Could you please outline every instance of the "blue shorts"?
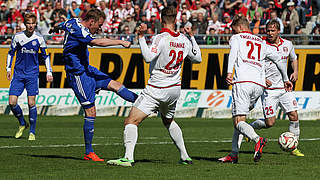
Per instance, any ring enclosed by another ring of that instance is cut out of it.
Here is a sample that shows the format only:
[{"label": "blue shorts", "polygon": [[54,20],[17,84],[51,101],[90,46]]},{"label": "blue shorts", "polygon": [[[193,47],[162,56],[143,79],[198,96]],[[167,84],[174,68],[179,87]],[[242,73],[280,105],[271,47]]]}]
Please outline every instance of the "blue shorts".
[{"label": "blue shorts", "polygon": [[20,96],[23,92],[25,88],[27,92],[27,96],[34,96],[38,95],[39,91],[39,85],[38,75],[30,76],[20,76],[14,75],[12,80],[11,81],[9,91],[9,95],[11,95]]},{"label": "blue shorts", "polygon": [[84,109],[86,109],[94,106],[95,98],[95,91],[98,89],[102,89],[106,90],[109,84],[112,79],[106,74],[100,71],[96,68],[89,65],[88,69],[81,74],[77,74],[67,73],[67,79],[69,84],[73,90],[77,98]]}]

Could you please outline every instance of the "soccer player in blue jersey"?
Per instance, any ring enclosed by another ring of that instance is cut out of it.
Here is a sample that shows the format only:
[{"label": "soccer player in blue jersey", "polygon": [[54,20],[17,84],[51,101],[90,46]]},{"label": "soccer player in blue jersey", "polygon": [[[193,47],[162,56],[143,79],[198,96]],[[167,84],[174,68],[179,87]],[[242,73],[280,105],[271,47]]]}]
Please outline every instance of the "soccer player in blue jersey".
[{"label": "soccer player in blue jersey", "polygon": [[[39,33],[35,32],[36,24],[36,16],[30,13],[25,15],[24,22],[26,30],[18,33],[14,36],[8,53],[6,71],[7,69],[7,79],[11,81],[10,85],[9,92],[9,105],[13,113],[19,122],[19,128],[14,138],[20,138],[22,135],[24,130],[29,127],[29,125],[24,119],[22,111],[20,107],[17,103],[18,98],[26,88],[28,99],[30,131],[28,140],[35,140],[35,132],[37,116],[37,111],[35,103],[35,99],[38,94],[39,89],[38,85],[39,68],[38,53],[40,49],[40,56],[45,60],[45,64],[47,72],[47,81],[51,82],[53,79],[52,74],[52,70],[50,64],[50,59],[46,51],[47,47],[44,39]],[[11,75],[12,73],[11,69],[13,58],[17,51],[16,58],[14,69],[13,79],[11,80]]]},{"label": "soccer player in blue jersey", "polygon": [[89,65],[89,54],[87,45],[96,46],[101,46],[103,47],[115,45],[121,45],[124,47],[130,47],[131,43],[127,41],[117,40],[113,40],[105,38],[97,39],[91,36],[98,32],[105,19],[105,14],[101,11],[97,9],[91,9],[86,15],[84,19],[82,20],[74,18],[55,26],[51,31],[55,32],[59,30],[65,30],[65,35],[63,55],[68,82],[82,106],[85,112],[84,124],[83,127],[86,152],[84,158],[85,160],[100,161],[104,161],[95,154],[92,147],[92,142],[94,131],[94,123],[96,115],[95,102],[95,91],[100,89],[105,90],[110,90],[115,92],[124,99],[130,102],[134,102],[138,98],[136,94],[130,91],[120,83],[111,79],[108,75]]}]

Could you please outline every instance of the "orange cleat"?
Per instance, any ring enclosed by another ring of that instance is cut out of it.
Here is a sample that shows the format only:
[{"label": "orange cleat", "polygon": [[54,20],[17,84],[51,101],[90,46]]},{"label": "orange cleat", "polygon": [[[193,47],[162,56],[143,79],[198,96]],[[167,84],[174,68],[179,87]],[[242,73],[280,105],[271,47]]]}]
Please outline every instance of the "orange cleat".
[{"label": "orange cleat", "polygon": [[87,156],[87,154],[85,154],[83,159],[85,160],[98,161],[104,161],[104,159],[99,158],[94,152],[90,152]]}]

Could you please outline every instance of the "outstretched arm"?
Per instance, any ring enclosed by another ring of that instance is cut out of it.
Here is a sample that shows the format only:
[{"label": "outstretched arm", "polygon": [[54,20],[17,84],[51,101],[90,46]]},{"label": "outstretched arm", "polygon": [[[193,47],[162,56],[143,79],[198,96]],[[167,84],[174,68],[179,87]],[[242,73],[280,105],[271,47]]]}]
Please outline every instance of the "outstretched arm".
[{"label": "outstretched arm", "polygon": [[99,46],[104,47],[111,46],[120,45],[126,48],[129,48],[131,46],[131,42],[127,41],[119,40],[115,40],[104,38],[100,38],[102,39],[94,39],[91,41],[89,45],[95,46]]},{"label": "outstretched arm", "polygon": [[226,81],[228,85],[233,85],[232,79],[232,75],[234,67],[235,62],[237,58],[238,54],[237,55],[239,48],[239,42],[236,36],[232,36],[229,43],[230,45],[230,51],[228,59],[228,63],[227,74]]}]

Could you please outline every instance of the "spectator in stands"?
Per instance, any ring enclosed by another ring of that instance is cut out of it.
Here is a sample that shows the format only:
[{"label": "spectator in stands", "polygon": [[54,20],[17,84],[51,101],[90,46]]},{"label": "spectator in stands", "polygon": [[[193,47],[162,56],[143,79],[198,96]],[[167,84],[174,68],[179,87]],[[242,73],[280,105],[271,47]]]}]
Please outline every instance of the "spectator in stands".
[{"label": "spectator in stands", "polygon": [[131,1],[127,1],[126,3],[126,7],[121,11],[123,17],[127,17],[127,15],[128,15],[132,16],[134,13],[134,7],[133,9]]},{"label": "spectator in stands", "polygon": [[198,28],[198,33],[196,34],[206,34],[206,31],[208,26],[208,22],[206,21],[205,20],[203,14],[200,12],[199,12],[197,17],[198,17],[196,25],[197,30]]},{"label": "spectator in stands", "polygon": [[35,14],[37,18],[36,20],[37,24],[40,20],[40,14],[38,8],[35,7],[32,2],[29,2],[27,6],[27,8],[24,13],[30,13]]},{"label": "spectator in stands", "polygon": [[183,29],[188,22],[189,22],[187,16],[186,12],[185,14],[184,12],[181,16],[180,22],[179,20],[177,23],[177,29],[181,29],[181,27],[183,27]]},{"label": "spectator in stands", "polygon": [[19,26],[18,25],[15,29],[14,35],[15,34],[22,31],[22,28]]},{"label": "spectator in stands", "polygon": [[156,16],[159,21],[160,19],[160,14],[161,10],[165,7],[157,0],[153,0],[152,2],[152,6],[146,9],[145,11],[147,20],[150,21],[151,19],[151,15],[155,13],[158,16]]},{"label": "spectator in stands", "polygon": [[246,16],[250,23],[252,20],[253,20],[256,13],[257,12],[261,13],[260,14],[260,18],[262,15],[262,11],[261,7],[259,7],[257,2],[256,0],[252,0],[251,3],[251,5],[247,12]]},{"label": "spectator in stands", "polygon": [[83,5],[83,9],[80,13],[80,15],[79,15],[82,20],[86,15],[87,13],[91,8],[91,7],[90,3],[86,2],[84,2]]},{"label": "spectator in stands", "polygon": [[120,27],[120,32],[124,33],[122,32],[124,32],[124,28],[127,27],[129,27],[129,31],[131,35],[134,31],[136,26],[136,23],[131,16],[131,15],[128,14],[125,19],[121,22]]},{"label": "spectator in stands", "polygon": [[11,7],[9,11],[8,20],[8,24],[10,24],[14,22],[16,22],[16,20],[19,16],[23,21],[23,18],[20,12],[15,7]]},{"label": "spectator in stands", "polygon": [[[221,44],[223,44],[228,45],[229,43],[230,37],[232,36],[222,36],[221,39]],[[223,32],[219,33],[222,34],[227,35],[232,34],[232,32],[230,28],[231,27],[225,27]]]},{"label": "spectator in stands", "polygon": [[218,30],[220,30],[221,26],[221,22],[219,21],[218,16],[217,14],[213,14],[212,17],[212,24],[217,26]]},{"label": "spectator in stands", "polygon": [[185,14],[187,19],[189,19],[191,17],[191,13],[188,8],[186,3],[182,3],[181,8],[181,9],[182,10],[178,11],[177,16],[177,21],[180,22],[182,18],[182,15]]},{"label": "spectator in stands", "polygon": [[299,17],[297,11],[295,9],[295,3],[293,2],[289,2],[287,3],[287,7],[284,11],[281,17],[282,23],[283,21],[284,29],[284,34],[294,34],[295,27],[301,24],[299,22]]},{"label": "spectator in stands", "polygon": [[268,2],[268,6],[265,10],[263,14],[263,19],[269,20],[270,18],[271,20],[271,12],[274,11],[275,11],[275,4],[273,0],[269,0]]},{"label": "spectator in stands", "polygon": [[15,35],[13,33],[14,31],[12,27],[8,27],[7,30],[7,31],[4,36],[3,36],[0,38],[4,40],[0,42],[2,43],[0,44],[11,44],[13,35]]},{"label": "spectator in stands", "polygon": [[112,17],[114,17],[112,23],[111,21],[111,26],[112,32],[116,34],[117,33],[119,32],[119,26],[121,22],[121,20],[118,14],[117,13]]},{"label": "spectator in stands", "polygon": [[45,40],[48,40],[48,37],[49,33],[48,33],[50,29],[50,20],[45,18],[44,14],[40,14],[40,22],[38,23],[37,28],[40,34],[43,35]]},{"label": "spectator in stands", "polygon": [[296,10],[298,13],[300,22],[299,20],[299,22],[303,28],[304,27],[306,26],[306,13],[307,15],[311,4],[311,0],[296,0],[297,6],[296,5]]},{"label": "spectator in stands", "polygon": [[294,45],[307,45],[309,42],[307,36],[302,32],[302,28],[301,26],[297,26],[296,28],[295,26],[295,34],[300,36],[296,37],[295,37],[293,41],[292,41]]},{"label": "spectator in stands", "polygon": [[7,25],[7,21],[6,20],[2,20],[0,23],[0,34],[1,36],[5,35],[5,34],[7,31],[8,26]]},{"label": "spectator in stands", "polygon": [[236,0],[231,2],[231,0],[225,0],[224,3],[224,12],[229,14],[230,16],[230,13],[233,17],[235,14],[235,9],[236,9],[242,4],[242,0]]},{"label": "spectator in stands", "polygon": [[191,22],[192,26],[196,26],[198,19],[198,14],[196,12],[192,12],[191,17],[189,20]]},{"label": "spectator in stands", "polygon": [[130,31],[129,26],[125,26],[122,33],[123,34],[120,38],[120,40],[129,41],[132,43],[133,43],[133,41],[134,37],[133,37],[131,32]]},{"label": "spectator in stands", "polygon": [[195,4],[196,6],[196,10],[194,10],[193,9],[192,14],[195,13],[197,14],[202,13],[203,17],[205,16],[206,12],[206,10],[205,9],[201,7],[201,3],[200,0],[196,0]]},{"label": "spectator in stands", "polygon": [[250,24],[250,28],[253,34],[264,34],[265,24],[266,21],[265,20],[261,18],[261,16],[260,12],[256,11],[255,14],[254,18],[253,19]]},{"label": "spectator in stands", "polygon": [[1,4],[0,15],[0,21],[5,20],[7,21],[8,20],[9,10],[8,11],[6,3],[2,2]]},{"label": "spectator in stands", "polygon": [[151,20],[150,21],[151,27],[154,33],[155,32],[156,34],[160,33],[161,28],[161,24],[159,20],[158,21],[157,16],[154,12],[151,16]]},{"label": "spectator in stands", "polygon": [[62,16],[67,17],[67,13],[65,9],[63,9],[60,1],[57,1],[55,4],[54,10],[53,11],[50,17],[50,20],[54,22]]},{"label": "spectator in stands", "polygon": [[225,29],[223,28],[226,28],[227,26],[228,30],[226,31],[229,31],[231,26],[232,20],[229,13],[224,13],[223,18],[224,16],[224,20],[222,25],[221,26],[223,29],[224,32]]},{"label": "spectator in stands", "polygon": [[[140,5],[134,5],[134,10],[133,17],[135,22],[139,22],[141,18],[142,14],[142,12],[139,6]],[[137,26],[139,26],[138,23]]]},{"label": "spectator in stands", "polygon": [[312,30],[311,34],[313,35],[317,35],[313,37],[312,38],[310,42],[310,45],[319,45],[320,43],[320,23],[318,23],[320,22],[316,23],[316,25]]},{"label": "spectator in stands", "polygon": [[147,27],[151,27],[151,24],[148,20],[147,22],[146,14],[144,13],[142,13],[141,18],[137,23],[137,27],[138,26],[143,23],[147,25]]},{"label": "spectator in stands", "polygon": [[108,16],[109,10],[106,5],[106,2],[102,0],[100,1],[99,2],[99,7],[96,7],[103,12],[104,12],[105,15]]},{"label": "spectator in stands", "polygon": [[44,11],[44,15],[46,19],[50,19],[50,18],[52,15],[53,11],[53,7],[52,2],[48,2],[46,8],[45,13]]},{"label": "spectator in stands", "polygon": [[[79,9],[77,4],[76,1],[72,1],[71,5],[66,7],[67,11],[67,19],[76,18],[78,18],[80,14],[80,11],[82,10]],[[101,2],[103,2],[102,0]]]},{"label": "spectator in stands", "polygon": [[267,24],[270,20],[275,19],[279,22],[280,26],[280,33],[282,34],[284,31],[284,26],[281,19],[277,16],[277,12],[278,11],[274,10],[270,13],[270,19],[267,20],[265,24]]},{"label": "spectator in stands", "polygon": [[211,25],[213,26],[207,27],[209,28],[206,38],[206,44],[209,45],[213,45],[218,43],[216,35],[218,34],[218,27],[215,25]]},{"label": "spectator in stands", "polygon": [[217,4],[217,0],[211,0],[209,7],[209,9],[207,9],[206,16],[206,17],[210,16],[213,20],[213,16],[214,14],[218,15],[218,19],[221,20],[222,18],[222,14],[221,10],[218,6]]}]

